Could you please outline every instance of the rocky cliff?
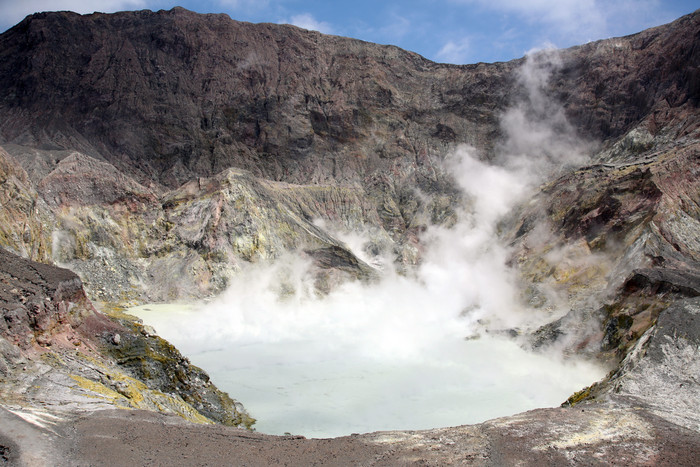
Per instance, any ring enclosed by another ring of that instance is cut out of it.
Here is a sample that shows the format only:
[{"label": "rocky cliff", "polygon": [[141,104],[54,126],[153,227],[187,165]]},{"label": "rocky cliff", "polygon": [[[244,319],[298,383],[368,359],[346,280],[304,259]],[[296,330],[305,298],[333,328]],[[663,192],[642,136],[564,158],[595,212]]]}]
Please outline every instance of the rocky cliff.
[{"label": "rocky cliff", "polygon": [[[41,224],[53,226],[16,234],[4,244],[18,253],[33,251],[36,258],[53,259],[81,273],[88,289],[108,300],[160,300],[218,293],[241,262],[275,257],[281,250],[307,243],[305,221],[323,219],[333,232],[357,230],[374,231],[373,251],[390,251],[401,265],[417,263],[417,235],[430,223],[452,223],[458,193],[442,162],[449,149],[462,142],[475,146],[485,158],[494,157],[504,138],[500,115],[528,91],[517,79],[522,61],[458,66],[436,64],[403,50],[337,37],[329,37],[290,26],[240,24],[223,15],[199,15],[181,10],[82,16],[67,13],[33,15],[1,36],[0,145],[15,158],[28,191],[24,199],[53,211]],[[546,93],[561,104],[566,117],[580,136],[607,149],[635,128],[648,146],[655,137],[675,141],[697,129],[698,61],[696,46],[697,16],[691,15],[669,26],[563,51],[546,84]],[[186,218],[170,200],[169,192],[198,179],[219,180],[229,167],[249,174],[229,181],[235,190],[217,190],[216,211],[257,202],[260,197],[245,184],[255,178],[299,185],[278,201],[275,197],[263,214],[245,208],[228,239],[213,239],[206,226],[186,233],[176,226]],[[185,284],[178,292],[161,283],[158,272],[165,263],[179,271]],[[302,225],[289,227],[289,210]],[[114,285],[104,291],[99,284],[108,279]],[[300,203],[288,194],[305,192]]]},{"label": "rocky cliff", "polygon": [[250,426],[253,421],[242,407],[212,385],[204,372],[192,365],[169,344],[128,316],[112,318],[95,310],[85,294],[80,278],[72,271],[26,260],[0,248],[0,383],[0,394],[5,407],[51,417],[51,413],[90,411],[107,407],[137,408],[178,414],[187,419],[202,423],[216,422],[236,426]]},{"label": "rocky cliff", "polygon": [[[700,165],[700,12],[632,36],[599,41],[540,57],[544,74],[530,74],[526,59],[503,63],[456,66],[435,63],[400,49],[278,25],[237,23],[224,15],[200,15],[178,8],[171,11],[81,15],[65,12],[32,15],[0,36],[0,246],[28,259],[67,266],[80,275],[90,298],[105,309],[135,303],[210,296],[221,292],[243,265],[298,251],[314,263],[315,287],[322,295],[344,280],[373,281],[377,272],[366,258],[389,256],[406,275],[422,260],[422,234],[430,225],[452,226],[471,201],[460,189],[444,157],[461,144],[469,144],[482,159],[507,164],[506,155],[520,154],[540,172],[540,184],[522,204],[499,224],[498,233],[509,246],[509,262],[521,279],[523,303],[536,310],[568,310],[525,337],[533,348],[556,346],[606,361],[617,369],[607,379],[571,397],[569,405],[585,404],[587,414],[582,426],[608,426],[614,410],[633,418],[634,409],[644,410],[644,431],[636,430],[625,450],[651,439],[650,430],[685,439],[697,449],[697,382],[681,370],[694,356],[696,301],[700,291]],[[84,302],[70,334],[57,329],[71,319],[52,309],[56,286],[40,293],[13,295],[16,284],[4,291],[6,374],[14,375],[24,352],[46,356],[78,385],[102,384],[123,405],[135,404],[115,385],[70,365],[86,356],[67,358],[53,336],[66,335],[66,348],[86,349],[110,371],[146,385],[145,409],[182,399],[210,419],[225,401],[191,380],[178,389],[169,386],[182,363],[175,351],[128,320],[109,320]],[[472,435],[513,438],[517,427],[538,418],[514,419]],[[361,256],[340,240],[349,232],[362,232],[369,240]],[[159,358],[142,357],[155,348],[167,354],[165,367],[151,368]],[[531,125],[515,135],[509,125],[520,116]],[[28,264],[12,258],[8,278]],[[609,428],[623,440],[630,432],[619,423]],[[216,408],[202,409],[197,403],[213,394]],[[689,320],[688,335],[667,330]],[[21,300],[32,295],[42,307],[29,307]],[[101,337],[80,330],[95,322]],[[120,346],[108,339],[119,329]],[[579,455],[593,456],[607,445]],[[573,167],[555,159],[573,160]]]}]

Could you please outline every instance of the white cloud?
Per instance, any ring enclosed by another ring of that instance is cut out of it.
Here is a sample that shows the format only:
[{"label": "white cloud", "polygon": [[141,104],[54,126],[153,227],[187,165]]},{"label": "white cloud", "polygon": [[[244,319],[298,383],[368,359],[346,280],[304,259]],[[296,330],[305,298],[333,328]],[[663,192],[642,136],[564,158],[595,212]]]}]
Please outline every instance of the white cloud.
[{"label": "white cloud", "polygon": [[450,40],[437,52],[436,57],[438,61],[456,64],[464,64],[468,62],[471,49],[469,38],[463,38],[456,41]]},{"label": "white cloud", "polygon": [[280,21],[280,23],[285,23],[294,25],[308,30],[312,30],[327,34],[333,34],[333,27],[329,23],[316,20],[310,13],[303,13],[292,16],[289,20]]},{"label": "white cloud", "polygon": [[246,13],[258,12],[270,8],[270,0],[218,0],[219,4],[228,11],[233,11],[237,13],[245,12]]},{"label": "white cloud", "polygon": [[103,12],[112,12],[133,9],[145,8],[146,4],[146,0],[24,0],[20,1],[12,0],[0,0],[0,31],[10,27],[19,22],[25,17],[36,12],[47,11],[72,11],[83,14],[92,13],[96,11]]},{"label": "white cloud", "polygon": [[460,0],[460,3],[472,3],[477,4],[487,9],[494,10],[506,13],[519,15],[531,23],[544,25],[549,31],[553,30],[560,34],[577,34],[586,31],[593,36],[597,36],[605,26],[605,20],[604,9],[600,8],[598,0],[531,0],[526,2],[517,0]]},{"label": "white cloud", "polygon": [[396,42],[407,34],[413,30],[411,20],[394,12],[392,12],[389,16],[389,22],[380,28],[380,34],[391,41]]},{"label": "white cloud", "polygon": [[517,15],[532,25],[538,25],[544,28],[543,36],[549,34],[557,37],[542,37],[551,40],[561,38],[568,41],[583,42],[615,35],[621,26],[631,26],[637,29],[640,22],[643,27],[648,27],[657,18],[660,7],[660,0],[619,0],[615,1],[601,0],[530,0],[526,2],[519,0],[451,0],[455,3],[479,5],[482,9]]}]

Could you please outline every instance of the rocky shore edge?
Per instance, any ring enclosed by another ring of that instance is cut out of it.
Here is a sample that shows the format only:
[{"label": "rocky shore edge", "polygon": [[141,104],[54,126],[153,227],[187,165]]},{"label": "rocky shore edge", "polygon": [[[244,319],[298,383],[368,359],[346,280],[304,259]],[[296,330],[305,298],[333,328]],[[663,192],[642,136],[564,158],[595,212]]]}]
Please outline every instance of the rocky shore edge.
[{"label": "rocky shore edge", "polygon": [[193,365],[172,346],[134,318],[114,310],[109,315],[97,310],[86,296],[80,278],[69,270],[28,260],[0,248],[0,399],[6,408],[23,412],[50,414],[59,418],[65,414],[82,413],[107,408],[142,409],[176,414],[191,422],[247,427],[254,423],[243,407],[213,385],[205,372]]}]

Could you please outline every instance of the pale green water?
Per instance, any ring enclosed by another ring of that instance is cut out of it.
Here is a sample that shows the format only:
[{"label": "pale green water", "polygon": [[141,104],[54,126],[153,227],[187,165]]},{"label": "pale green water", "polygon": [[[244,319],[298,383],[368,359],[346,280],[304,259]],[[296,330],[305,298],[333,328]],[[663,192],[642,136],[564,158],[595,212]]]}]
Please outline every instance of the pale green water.
[{"label": "pale green water", "polygon": [[[540,407],[557,406],[574,392],[602,377],[605,371],[587,363],[564,363],[556,358],[526,352],[513,342],[486,336],[473,341],[452,336],[430,341],[430,346],[422,346],[418,352],[410,353],[399,347],[394,354],[391,344],[367,353],[367,340],[353,338],[351,326],[331,327],[313,321],[307,328],[308,332],[294,332],[287,336],[261,332],[259,327],[234,325],[240,332],[223,331],[231,324],[231,317],[204,307],[168,304],[142,306],[129,310],[177,347],[196,364],[208,372],[216,385],[244,404],[254,418],[258,419],[256,429],[261,432],[275,434],[293,433],[313,437],[327,437],[382,430],[431,428],[475,423]],[[288,328],[289,324],[280,319],[281,327]]]}]

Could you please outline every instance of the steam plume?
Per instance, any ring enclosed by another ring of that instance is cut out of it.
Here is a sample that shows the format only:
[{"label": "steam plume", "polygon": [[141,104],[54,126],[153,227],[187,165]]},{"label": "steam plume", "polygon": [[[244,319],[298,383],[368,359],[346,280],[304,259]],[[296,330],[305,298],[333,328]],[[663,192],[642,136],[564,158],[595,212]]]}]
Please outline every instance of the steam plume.
[{"label": "steam plume", "polygon": [[[544,171],[581,160],[581,147],[561,108],[546,97],[547,76],[560,65],[555,52],[547,51],[529,56],[518,77],[523,97],[503,116],[504,141],[496,165],[481,161],[473,147],[458,146],[446,160],[469,201],[459,214],[460,221],[452,228],[430,227],[422,238],[425,247],[424,259],[413,275],[402,275],[387,267],[382,272],[383,278],[376,283],[348,282],[320,298],[314,291],[308,261],[292,253],[269,265],[251,265],[235,278],[227,292],[197,312],[185,314],[182,319],[154,322],[158,330],[189,354],[224,353],[233,348],[255,348],[240,365],[270,365],[270,360],[292,358],[278,368],[331,359],[336,366],[358,361],[365,370],[370,361],[400,369],[409,363],[433,370],[437,367],[476,368],[477,363],[465,346],[474,345],[464,339],[482,334],[481,344],[487,353],[512,347],[483,333],[484,328],[493,330],[527,326],[538,319],[536,312],[521,304],[515,272],[506,266],[508,252],[498,239],[498,222],[533,189]],[[566,365],[555,358],[540,356],[536,363],[525,352],[510,354],[513,366],[498,369],[506,373],[495,378],[505,385],[520,385],[523,367],[533,374],[542,370],[529,365],[554,365],[557,372],[568,375],[566,381],[543,380],[541,388],[561,385],[565,388],[555,401],[529,401],[535,405],[561,402],[571,392],[603,375],[597,367]],[[361,252],[361,234],[353,233],[349,247]],[[269,348],[283,349],[284,355],[266,355]],[[230,391],[237,396],[242,390],[238,385]],[[526,404],[514,410],[535,408]],[[489,416],[505,415],[496,411]],[[461,419],[462,423],[479,420]]]}]

